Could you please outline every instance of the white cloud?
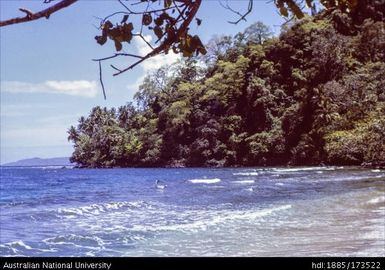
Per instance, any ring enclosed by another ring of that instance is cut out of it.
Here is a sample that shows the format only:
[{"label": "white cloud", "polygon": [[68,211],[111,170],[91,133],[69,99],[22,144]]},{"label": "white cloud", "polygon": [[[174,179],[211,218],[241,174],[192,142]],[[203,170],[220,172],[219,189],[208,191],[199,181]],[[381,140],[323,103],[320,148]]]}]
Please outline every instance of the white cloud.
[{"label": "white cloud", "polygon": [[97,83],[94,81],[81,80],[67,81],[59,81],[52,80],[39,83],[33,83],[17,81],[5,81],[1,83],[1,90],[12,93],[45,93],[62,94],[75,96],[90,97],[94,97],[98,94]]},{"label": "white cloud", "polygon": [[[143,62],[142,67],[145,72],[154,71],[165,65],[167,65],[171,64],[175,62],[180,58],[179,54],[177,54],[173,53],[171,49],[170,51],[167,55],[165,54],[158,55],[148,59],[147,60]],[[149,47],[142,39],[138,39],[135,44],[137,48],[140,55],[145,55],[151,51]],[[148,35],[144,37],[148,42],[152,42],[152,37]]]},{"label": "white cloud", "polygon": [[[155,71],[165,65],[169,65],[174,63],[180,59],[180,55],[173,53],[171,49],[168,54],[161,54],[150,58],[144,61],[140,66],[143,71],[143,75],[137,78],[136,82],[127,86],[130,90],[131,89],[135,91],[138,90],[139,85],[142,84],[143,80],[148,73]],[[135,39],[134,45],[139,55],[144,56],[150,52],[151,48],[141,39]],[[152,36],[148,35],[144,36],[144,37],[150,44],[152,40]]]}]

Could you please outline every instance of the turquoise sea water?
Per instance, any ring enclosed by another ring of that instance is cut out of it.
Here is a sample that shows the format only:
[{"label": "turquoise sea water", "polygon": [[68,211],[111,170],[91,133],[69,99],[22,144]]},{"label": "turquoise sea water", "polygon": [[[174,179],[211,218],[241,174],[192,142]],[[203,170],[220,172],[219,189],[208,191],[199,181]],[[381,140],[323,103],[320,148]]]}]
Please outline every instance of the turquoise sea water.
[{"label": "turquoise sea water", "polygon": [[0,194],[0,256],[7,256],[385,256],[385,171],[356,168],[328,167],[276,168],[177,169],[106,169],[8,168],[2,167],[1,171]]}]

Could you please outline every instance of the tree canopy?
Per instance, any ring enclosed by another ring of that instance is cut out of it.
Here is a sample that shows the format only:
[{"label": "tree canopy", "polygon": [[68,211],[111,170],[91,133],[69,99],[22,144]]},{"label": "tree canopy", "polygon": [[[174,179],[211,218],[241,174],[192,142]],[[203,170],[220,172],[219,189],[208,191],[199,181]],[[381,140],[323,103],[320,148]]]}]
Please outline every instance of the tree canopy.
[{"label": "tree canopy", "polygon": [[235,36],[216,37],[206,45],[207,53],[204,57],[190,57],[170,67],[163,67],[146,78],[135,96],[135,103],[129,103],[117,109],[95,107],[88,117],[81,118],[78,125],[70,129],[69,138],[75,145],[72,161],[86,167],[170,166],[241,166],[339,164],[344,165],[358,165],[364,162],[385,162],[385,80],[385,44],[384,21],[375,15],[384,11],[379,5],[368,6],[369,12],[354,24],[339,10],[332,12],[325,11],[313,17],[305,17],[290,28],[282,32],[279,38],[270,37],[269,28],[257,22]]}]

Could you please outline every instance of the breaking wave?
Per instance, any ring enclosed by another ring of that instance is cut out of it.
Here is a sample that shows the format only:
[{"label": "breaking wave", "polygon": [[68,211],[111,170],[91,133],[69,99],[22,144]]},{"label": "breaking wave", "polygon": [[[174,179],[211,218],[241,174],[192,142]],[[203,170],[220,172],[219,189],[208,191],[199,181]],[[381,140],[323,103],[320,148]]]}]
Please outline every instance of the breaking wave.
[{"label": "breaking wave", "polygon": [[368,204],[377,204],[384,203],[385,201],[385,196],[379,196],[381,197],[377,197],[372,199],[368,201]]},{"label": "breaking wave", "polygon": [[310,171],[333,171],[337,169],[340,169],[340,167],[304,167],[302,168],[273,168],[273,171],[278,172],[293,172]]},{"label": "breaking wave", "polygon": [[143,201],[132,201],[130,202],[113,202],[98,204],[94,204],[87,206],[72,208],[60,208],[56,211],[63,216],[67,215],[71,216],[76,215],[82,216],[91,215],[98,215],[113,211],[123,211],[129,209],[136,209],[145,208],[150,209],[154,207],[153,205],[147,202]]},{"label": "breaking wave", "polygon": [[193,232],[201,230],[206,230],[208,227],[215,226],[228,222],[239,221],[252,221],[256,219],[270,215],[277,211],[281,211],[290,209],[293,206],[289,205],[284,205],[280,206],[261,210],[233,211],[219,211],[216,213],[210,213],[209,217],[205,215],[197,215],[197,218],[188,222],[173,224],[161,225],[157,226],[153,224],[149,225],[134,225],[131,229],[135,231],[150,231],[154,232],[159,231],[181,231],[186,232],[191,231]]},{"label": "breaking wave", "polygon": [[233,175],[246,176],[257,176],[260,174],[257,172],[239,172],[237,173],[233,173]]},{"label": "breaking wave", "polygon": [[221,182],[221,179],[217,178],[213,178],[211,179],[195,179],[187,180],[190,182],[194,184],[212,184]]}]

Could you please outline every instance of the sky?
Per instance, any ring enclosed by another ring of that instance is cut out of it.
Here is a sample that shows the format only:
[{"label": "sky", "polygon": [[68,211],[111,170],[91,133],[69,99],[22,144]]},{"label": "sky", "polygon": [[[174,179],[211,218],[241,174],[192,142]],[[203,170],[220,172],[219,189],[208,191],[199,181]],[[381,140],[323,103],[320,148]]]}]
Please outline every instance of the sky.
[{"label": "sky", "polygon": [[[169,64],[177,60],[179,56],[171,53],[166,56],[158,56],[146,61],[132,70],[115,77],[111,76],[113,72],[108,63],[104,64],[103,75],[107,96],[105,101],[99,82],[98,64],[91,59],[109,56],[114,53],[114,47],[112,43],[101,46],[95,42],[94,36],[100,34],[98,27],[100,19],[114,12],[123,10],[117,0],[81,0],[71,6],[51,15],[49,19],[44,19],[0,28],[0,95],[1,99],[0,138],[0,164],[27,158],[38,157],[45,158],[70,156],[73,149],[72,144],[67,141],[67,131],[71,125],[76,125],[81,115],[86,116],[94,106],[118,107],[131,101],[145,75],[165,64]],[[229,20],[237,19],[236,15],[220,6],[219,0],[204,0],[197,17],[203,20],[201,26],[194,25],[190,31],[199,35],[205,44],[215,35],[233,35],[241,31],[254,22],[261,21],[271,27],[276,34],[284,21],[278,14],[273,1],[254,1],[254,10],[247,18],[247,22],[241,22],[237,25],[229,24]],[[18,1],[14,0],[0,0],[0,20],[25,15],[19,11],[20,7],[36,11],[46,8],[48,4],[43,4],[43,0]],[[134,41],[123,46],[123,53],[146,53],[146,48],[142,42]],[[248,1],[242,0],[227,1],[233,8],[242,11],[246,10]],[[124,68],[131,62],[129,58],[116,59],[114,64]]]}]

